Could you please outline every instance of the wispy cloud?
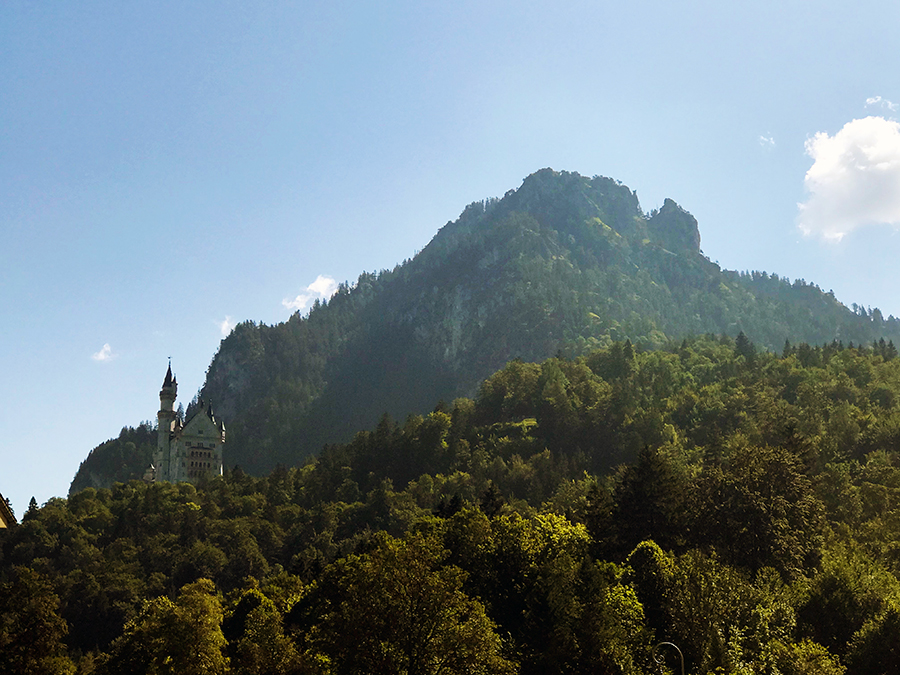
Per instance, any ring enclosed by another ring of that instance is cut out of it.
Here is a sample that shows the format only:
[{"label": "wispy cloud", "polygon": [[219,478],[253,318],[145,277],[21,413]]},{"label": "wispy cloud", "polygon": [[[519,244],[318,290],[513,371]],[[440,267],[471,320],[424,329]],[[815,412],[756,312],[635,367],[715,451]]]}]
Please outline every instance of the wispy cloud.
[{"label": "wispy cloud", "polygon": [[820,236],[828,240],[839,241],[847,234],[860,226],[870,224],[900,224],[900,123],[880,117],[871,116],[849,122],[833,136],[820,132],[806,141],[806,152],[814,161],[805,178],[805,186],[809,196],[806,202],[799,204],[798,225],[805,234]]},{"label": "wispy cloud", "polygon": [[226,315],[225,319],[218,324],[222,337],[227,337],[234,328],[236,324],[230,315]]},{"label": "wispy cloud", "polygon": [[112,349],[109,343],[105,343],[101,349],[97,352],[91,355],[92,359],[99,362],[103,362],[111,360],[116,357],[114,353],[113,355]]},{"label": "wispy cloud", "polygon": [[316,299],[325,300],[329,299],[337,291],[338,285],[334,279],[328,276],[322,275],[318,275],[316,280],[307,286],[305,290],[292,299],[288,298],[282,301],[283,306],[294,311],[302,311],[312,304]]},{"label": "wispy cloud", "polygon": [[880,96],[874,96],[866,99],[866,107],[877,106],[888,109],[892,111],[897,111],[899,106],[889,100],[885,99]]},{"label": "wispy cloud", "polygon": [[767,150],[773,149],[776,145],[774,138],[770,135],[759,135],[758,140],[760,146]]}]

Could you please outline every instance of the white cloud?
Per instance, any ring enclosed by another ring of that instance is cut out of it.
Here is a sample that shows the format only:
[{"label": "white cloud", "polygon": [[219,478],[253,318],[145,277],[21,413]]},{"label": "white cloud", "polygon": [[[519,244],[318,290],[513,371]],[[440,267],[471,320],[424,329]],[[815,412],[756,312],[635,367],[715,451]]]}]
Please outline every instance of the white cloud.
[{"label": "white cloud", "polygon": [[774,148],[776,144],[774,138],[770,135],[771,136],[759,135],[758,140],[759,144],[765,149],[770,149]]},{"label": "white cloud", "polygon": [[318,294],[321,298],[330,298],[337,290],[338,284],[333,278],[326,276],[318,275],[315,281],[308,286],[308,290]]},{"label": "white cloud", "polygon": [[222,337],[227,337],[234,328],[236,324],[230,315],[226,315],[225,319],[221,322],[218,323]]},{"label": "white cloud", "polygon": [[96,361],[102,362],[111,360],[111,359],[115,358],[109,343],[105,343],[101,349],[97,352],[91,355],[91,358]]},{"label": "white cloud", "polygon": [[329,299],[337,291],[338,285],[334,279],[328,276],[320,275],[310,285],[293,299],[285,299],[281,302],[286,308],[297,311],[302,311],[312,304],[316,299],[325,300]]},{"label": "white cloud", "polygon": [[884,99],[880,96],[874,96],[866,99],[866,107],[875,106],[879,106],[884,107],[892,111],[897,111],[900,106],[886,99]]},{"label": "white cloud", "polygon": [[849,122],[833,136],[820,132],[806,141],[806,152],[814,161],[805,178],[805,186],[809,196],[806,202],[799,204],[798,226],[806,235],[817,235],[833,241],[839,241],[852,230],[867,224],[900,224],[900,123],[880,117],[871,116]]}]

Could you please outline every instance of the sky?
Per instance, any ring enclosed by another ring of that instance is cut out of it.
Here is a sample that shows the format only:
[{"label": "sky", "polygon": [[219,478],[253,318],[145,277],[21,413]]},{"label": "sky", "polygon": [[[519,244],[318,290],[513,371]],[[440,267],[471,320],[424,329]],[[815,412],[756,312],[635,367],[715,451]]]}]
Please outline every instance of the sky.
[{"label": "sky", "polygon": [[699,220],[703,252],[727,269],[762,270],[814,282],[840,299],[900,316],[895,270],[900,256],[900,102],[899,3],[863,0],[851,3],[785,0],[748,3],[648,1],[387,2],[247,1],[40,3],[8,0],[0,4],[0,341],[0,490],[20,517],[33,495],[39,504],[66,493],[80,463],[94,446],[156,415],[159,389],[170,357],[184,405],[196,394],[222,338],[241,320],[276,324],[364,272],[388,269],[421,251],[437,230],[474,201],[502,195],[542,167],[613,177],[636,191],[645,212],[672,198]]}]

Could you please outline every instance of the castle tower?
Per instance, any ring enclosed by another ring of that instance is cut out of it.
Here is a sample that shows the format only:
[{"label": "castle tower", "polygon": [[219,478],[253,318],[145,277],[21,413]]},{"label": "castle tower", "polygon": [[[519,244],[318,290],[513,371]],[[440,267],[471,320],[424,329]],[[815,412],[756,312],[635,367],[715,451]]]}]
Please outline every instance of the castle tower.
[{"label": "castle tower", "polygon": [[176,414],[174,410],[174,404],[177,394],[177,381],[172,372],[170,363],[159,395],[160,401],[160,409],[158,413],[158,445],[156,459],[156,479],[171,481],[177,480],[178,462],[173,455],[175,448],[173,433],[175,429]]}]

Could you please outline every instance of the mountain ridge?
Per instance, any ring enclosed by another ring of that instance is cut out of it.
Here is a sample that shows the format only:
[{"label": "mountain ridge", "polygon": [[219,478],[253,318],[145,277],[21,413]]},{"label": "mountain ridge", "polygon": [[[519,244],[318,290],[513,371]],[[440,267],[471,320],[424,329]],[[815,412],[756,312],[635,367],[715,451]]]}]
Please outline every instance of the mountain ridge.
[{"label": "mountain ridge", "polygon": [[[442,226],[420,253],[389,271],[361,274],[355,284],[343,283],[331,299],[272,327],[243,321],[223,340],[212,360],[200,395],[213,401],[230,429],[225,462],[260,474],[279,464],[294,465],[329,443],[346,441],[358,430],[373,428],[384,412],[399,418],[431,409],[438,401],[474,395],[481,382],[512,359],[540,361],[556,354],[575,356],[628,339],[639,348],[656,348],[687,335],[744,333],[764,349],[779,350],[785,341],[820,344],[842,339],[867,344],[880,338],[900,339],[900,320],[849,309],[815,285],[758,272],[748,274],[723,270],[701,252],[697,219],[671,199],[649,214],[642,211],[636,193],[615,179],[542,169],[526,178],[518,189],[468,205],[457,219]],[[73,482],[73,490],[104,480],[87,458]]]}]

